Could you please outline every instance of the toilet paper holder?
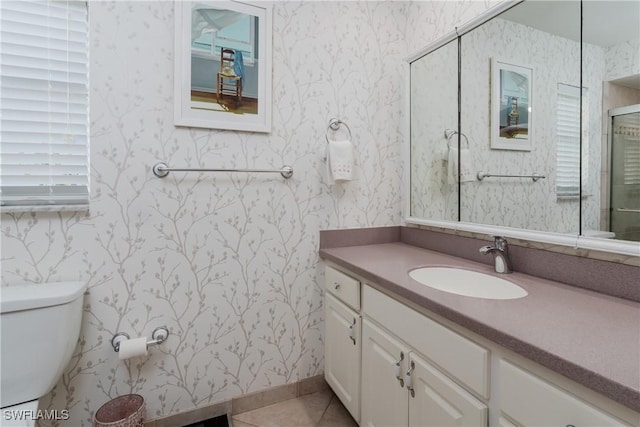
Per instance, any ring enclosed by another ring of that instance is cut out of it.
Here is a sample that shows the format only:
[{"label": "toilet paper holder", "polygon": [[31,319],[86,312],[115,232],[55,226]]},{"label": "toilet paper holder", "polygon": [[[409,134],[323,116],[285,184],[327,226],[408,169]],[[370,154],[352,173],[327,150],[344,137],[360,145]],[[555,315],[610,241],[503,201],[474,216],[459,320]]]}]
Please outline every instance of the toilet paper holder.
[{"label": "toilet paper holder", "polygon": [[[161,326],[154,329],[151,336],[152,340],[146,342],[147,346],[157,345],[165,341],[169,334],[168,328],[165,326]],[[118,332],[112,337],[111,343],[113,347],[115,352],[119,352],[120,348],[120,343],[130,339],[130,335],[125,332]]]}]

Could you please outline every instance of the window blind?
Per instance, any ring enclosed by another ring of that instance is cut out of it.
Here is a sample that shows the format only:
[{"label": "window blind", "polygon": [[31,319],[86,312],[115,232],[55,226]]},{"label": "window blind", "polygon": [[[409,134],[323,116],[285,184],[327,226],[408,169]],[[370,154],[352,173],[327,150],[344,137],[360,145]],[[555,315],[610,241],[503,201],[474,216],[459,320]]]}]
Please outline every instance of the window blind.
[{"label": "window blind", "polygon": [[564,84],[558,84],[557,119],[557,154],[556,177],[556,193],[558,197],[578,197],[580,190],[580,106],[581,101],[580,96],[580,88]]},{"label": "window blind", "polygon": [[10,207],[28,209],[46,206],[79,208],[89,202],[88,102],[88,27],[87,6],[84,1],[65,1],[1,0],[0,6],[0,203],[4,209]]}]

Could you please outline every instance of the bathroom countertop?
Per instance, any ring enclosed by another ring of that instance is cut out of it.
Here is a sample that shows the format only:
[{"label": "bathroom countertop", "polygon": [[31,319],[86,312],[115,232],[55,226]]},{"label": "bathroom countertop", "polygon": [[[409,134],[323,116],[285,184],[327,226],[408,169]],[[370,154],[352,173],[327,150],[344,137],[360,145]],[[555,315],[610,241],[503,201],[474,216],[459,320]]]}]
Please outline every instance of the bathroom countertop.
[{"label": "bathroom countertop", "polygon": [[[517,272],[507,275],[497,275],[491,266],[399,242],[391,243],[320,249],[321,257],[356,274],[386,290],[450,320],[504,347],[528,358],[636,411],[640,411],[640,303],[614,297]],[[446,266],[459,267],[496,275],[516,283],[529,292],[527,297],[511,300],[493,300],[460,296],[436,290],[415,281],[409,277],[408,271],[423,266]]]}]

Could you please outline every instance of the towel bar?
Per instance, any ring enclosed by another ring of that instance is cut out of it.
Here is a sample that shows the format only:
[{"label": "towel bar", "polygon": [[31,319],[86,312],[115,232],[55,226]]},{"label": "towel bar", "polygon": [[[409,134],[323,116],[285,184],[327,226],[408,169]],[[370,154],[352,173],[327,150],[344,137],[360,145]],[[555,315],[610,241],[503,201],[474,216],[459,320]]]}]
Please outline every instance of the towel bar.
[{"label": "towel bar", "polygon": [[291,166],[285,165],[276,170],[270,169],[220,169],[198,168],[170,168],[166,163],[160,162],[153,166],[153,172],[156,176],[161,178],[166,177],[169,173],[174,171],[183,172],[233,172],[256,173],[280,173],[286,179],[293,177],[293,169]]},{"label": "towel bar", "polygon": [[545,179],[546,176],[535,173],[528,175],[508,175],[490,174],[482,172],[477,172],[477,178],[480,182],[485,178],[495,177],[512,178],[529,178],[536,182],[541,179]]}]

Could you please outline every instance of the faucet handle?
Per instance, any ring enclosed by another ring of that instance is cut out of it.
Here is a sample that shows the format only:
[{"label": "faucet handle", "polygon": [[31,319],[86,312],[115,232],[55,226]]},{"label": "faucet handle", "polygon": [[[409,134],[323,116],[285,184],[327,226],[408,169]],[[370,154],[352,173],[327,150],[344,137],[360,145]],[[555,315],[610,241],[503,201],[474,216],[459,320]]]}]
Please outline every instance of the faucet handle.
[{"label": "faucet handle", "polygon": [[503,236],[497,235],[493,235],[490,237],[494,238],[494,243],[495,247],[501,250],[505,250],[507,246],[507,241]]}]

